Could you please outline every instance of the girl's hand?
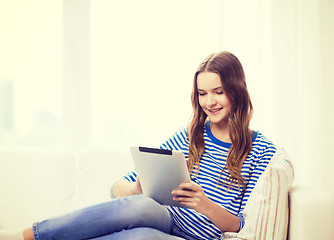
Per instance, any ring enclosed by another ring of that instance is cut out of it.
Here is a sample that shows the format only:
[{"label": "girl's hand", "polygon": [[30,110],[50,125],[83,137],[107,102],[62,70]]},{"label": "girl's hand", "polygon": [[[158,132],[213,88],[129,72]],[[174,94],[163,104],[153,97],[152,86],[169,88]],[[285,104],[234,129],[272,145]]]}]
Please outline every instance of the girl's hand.
[{"label": "girl's hand", "polygon": [[200,213],[206,216],[210,220],[223,232],[237,232],[240,227],[240,221],[238,217],[230,213],[225,209],[221,206],[209,199],[205,194],[201,186],[193,182],[185,182],[180,185],[178,189],[172,191],[174,201],[176,201],[195,210]]},{"label": "girl's hand", "polygon": [[138,177],[137,176],[136,181],[134,185],[134,193],[137,194],[142,194],[143,193],[142,190],[140,182]]},{"label": "girl's hand", "polygon": [[121,179],[113,185],[112,190],[112,194],[113,194],[115,198],[127,196],[142,194],[142,190],[140,182],[138,178],[137,177],[135,182],[129,182],[129,181],[125,179]]},{"label": "girl's hand", "polygon": [[179,189],[172,190],[173,200],[178,202],[179,203],[194,209],[195,210],[200,213],[205,214],[209,206],[211,201],[205,194],[201,186],[193,182],[185,182],[179,185]]}]

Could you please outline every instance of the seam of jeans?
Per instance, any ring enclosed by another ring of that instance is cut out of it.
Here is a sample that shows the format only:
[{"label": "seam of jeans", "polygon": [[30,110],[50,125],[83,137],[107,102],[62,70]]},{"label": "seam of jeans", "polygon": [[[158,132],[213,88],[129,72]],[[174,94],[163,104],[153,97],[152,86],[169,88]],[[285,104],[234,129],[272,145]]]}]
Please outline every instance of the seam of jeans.
[{"label": "seam of jeans", "polygon": [[37,223],[34,223],[33,226],[33,235],[35,240],[40,240],[39,235]]}]

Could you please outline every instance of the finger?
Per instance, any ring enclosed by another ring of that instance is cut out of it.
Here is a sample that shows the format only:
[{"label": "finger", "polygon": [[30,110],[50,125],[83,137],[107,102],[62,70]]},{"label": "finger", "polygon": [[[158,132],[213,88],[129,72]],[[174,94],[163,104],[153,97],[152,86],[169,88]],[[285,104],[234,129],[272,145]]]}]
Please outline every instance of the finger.
[{"label": "finger", "polygon": [[172,199],[175,201],[179,203],[180,204],[187,206],[191,208],[193,208],[197,205],[193,202],[188,200],[190,199],[188,198],[179,198],[177,199]]},{"label": "finger", "polygon": [[194,187],[192,182],[182,182],[179,186],[179,188],[193,188]]},{"label": "finger", "polygon": [[172,198],[174,199],[173,200],[179,203],[185,204],[189,204],[191,203],[193,204],[195,202],[193,198],[181,196],[176,196]]},{"label": "finger", "polygon": [[181,196],[192,197],[194,194],[194,192],[192,191],[181,189],[176,189],[178,190],[174,190],[170,193],[172,193],[172,195],[177,196]]},{"label": "finger", "polygon": [[190,197],[183,196],[181,195],[177,195],[179,196],[175,196],[174,195],[173,200],[177,201],[181,201],[190,202],[192,198]]},{"label": "finger", "polygon": [[202,189],[199,185],[193,182],[184,182],[182,183],[178,186],[182,189],[187,189],[193,191],[198,191]]}]

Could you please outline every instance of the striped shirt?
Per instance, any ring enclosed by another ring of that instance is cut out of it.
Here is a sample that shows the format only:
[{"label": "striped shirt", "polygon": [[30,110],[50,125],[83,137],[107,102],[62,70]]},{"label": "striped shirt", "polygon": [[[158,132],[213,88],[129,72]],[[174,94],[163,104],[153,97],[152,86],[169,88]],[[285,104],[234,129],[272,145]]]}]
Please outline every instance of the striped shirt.
[{"label": "striped shirt", "polygon": [[[223,184],[222,180],[226,179],[228,172],[226,171],[222,172],[226,164],[227,157],[231,144],[218,140],[212,133],[210,127],[210,122],[207,122],[204,131],[205,149],[200,162],[200,169],[197,175],[197,165],[194,166],[194,170],[191,174],[192,181],[200,185],[208,198],[221,206],[229,212],[238,217],[241,223],[241,229],[244,224],[243,213],[242,213],[248,199],[258,179],[265,169],[276,150],[275,146],[259,132],[253,131],[252,141],[252,148],[245,160],[242,167],[241,172],[246,184],[244,192],[235,185],[231,186],[228,190],[228,184]],[[189,208],[182,208],[170,206],[166,206],[173,218],[174,223],[184,232],[189,235],[201,239],[218,239],[222,236],[222,232],[205,216]],[[182,151],[187,161],[189,153],[189,139],[185,128],[181,128],[159,148],[165,149]],[[129,173],[124,177],[129,181],[135,181],[137,175],[135,171]]]}]

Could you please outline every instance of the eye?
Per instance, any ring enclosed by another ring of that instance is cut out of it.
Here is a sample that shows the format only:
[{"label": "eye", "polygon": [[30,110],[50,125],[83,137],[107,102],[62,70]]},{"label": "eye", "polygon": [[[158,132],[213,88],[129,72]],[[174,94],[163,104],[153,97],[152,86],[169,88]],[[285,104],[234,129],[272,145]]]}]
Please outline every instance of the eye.
[{"label": "eye", "polygon": [[203,96],[207,94],[204,92],[198,92],[198,93],[199,96]]},{"label": "eye", "polygon": [[222,91],[217,91],[216,94],[221,95],[225,92]]}]

